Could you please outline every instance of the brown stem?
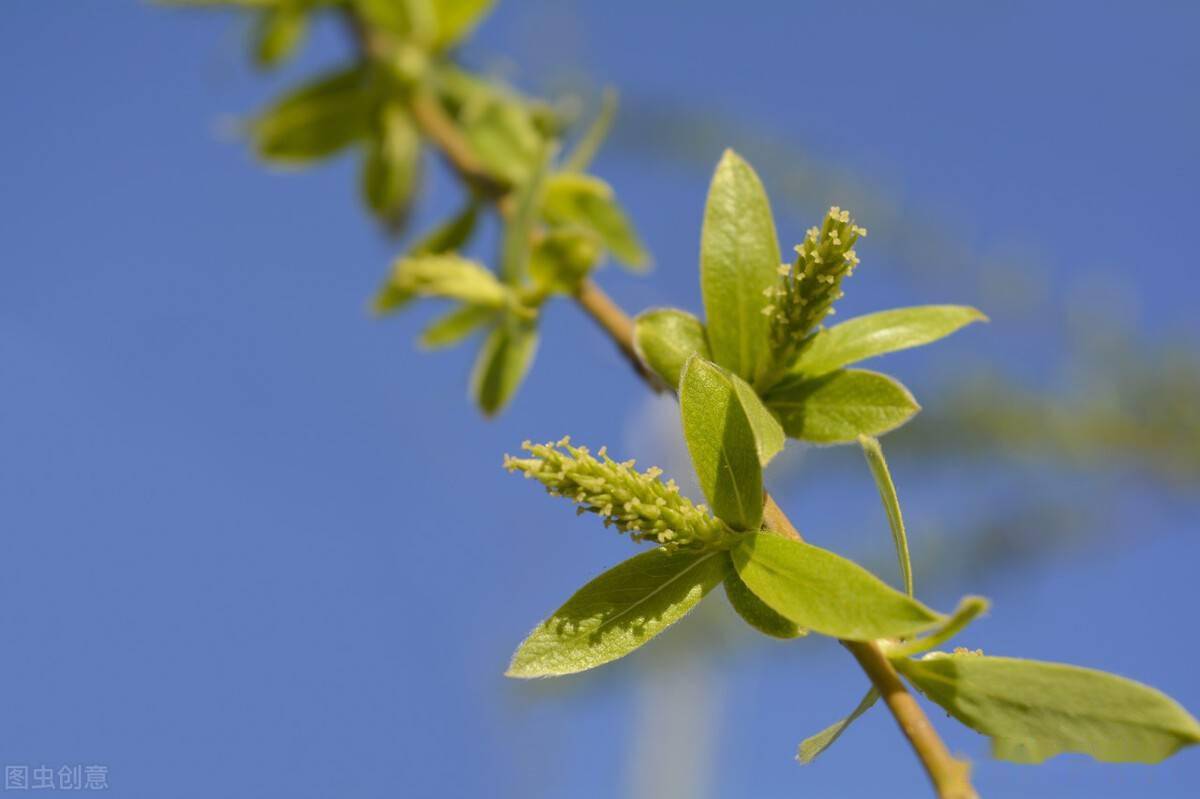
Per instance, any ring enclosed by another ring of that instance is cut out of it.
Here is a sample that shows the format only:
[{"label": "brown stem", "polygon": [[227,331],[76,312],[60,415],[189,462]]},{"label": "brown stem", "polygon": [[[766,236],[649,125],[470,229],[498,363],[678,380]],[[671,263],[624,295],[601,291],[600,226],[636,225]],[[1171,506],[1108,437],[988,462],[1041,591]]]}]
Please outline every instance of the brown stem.
[{"label": "brown stem", "polygon": [[[873,642],[842,641],[878,690],[929,776],[940,799],[978,799],[969,781],[968,765],[952,757],[918,704],[878,645]],[[492,174],[478,158],[436,96],[419,88],[411,98],[411,108],[415,121],[422,132],[439,150],[454,170],[473,186],[495,201],[502,215],[507,210],[510,187],[507,182]],[[585,278],[575,295],[576,303],[611,339],[628,362],[652,389],[659,391],[665,388],[657,377],[644,366],[634,347],[634,321],[593,281]],[[769,494],[764,494],[764,524],[769,530],[799,541],[803,537]],[[355,14],[347,12],[349,27],[362,52],[378,56],[387,46]]]}]

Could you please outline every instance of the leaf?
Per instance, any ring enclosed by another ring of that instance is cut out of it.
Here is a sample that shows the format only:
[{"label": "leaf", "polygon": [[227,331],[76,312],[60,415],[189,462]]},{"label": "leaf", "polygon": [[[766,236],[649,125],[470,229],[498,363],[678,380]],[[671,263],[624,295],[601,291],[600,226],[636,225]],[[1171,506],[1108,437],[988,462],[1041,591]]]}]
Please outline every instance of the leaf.
[{"label": "leaf", "polygon": [[914,591],[911,560],[904,523],[896,490],[880,445],[877,439],[860,435],[858,439],[874,478],[887,515],[895,546],[905,591],[909,596],[913,596]]},{"label": "leaf", "polygon": [[797,760],[803,765],[808,765],[833,744],[850,725],[874,705],[880,697],[879,692],[872,686],[848,716],[803,741],[798,747]]},{"label": "leaf", "polygon": [[444,222],[421,238],[410,250],[412,255],[440,254],[461,249],[468,243],[475,230],[478,220],[479,202],[477,198],[471,197],[463,208],[454,216]]},{"label": "leaf", "polygon": [[973,322],[988,320],[984,314],[972,307],[949,305],[929,305],[896,309],[860,316],[816,333],[789,371],[812,376],[824,374],[861,360],[930,343],[944,337]]},{"label": "leaf", "polygon": [[402,107],[390,106],[381,112],[378,134],[368,142],[361,179],[364,198],[368,207],[386,221],[395,221],[404,213],[411,199],[420,162],[420,139],[416,126],[408,113]]},{"label": "leaf", "polygon": [[504,408],[513,397],[527,373],[535,355],[538,341],[536,326],[529,322],[509,317],[494,328],[481,349],[471,375],[471,395],[483,413],[488,416],[493,416]]},{"label": "leaf", "polygon": [[786,436],[780,423],[766,407],[754,389],[739,377],[731,373],[725,372],[736,392],[752,428],[760,463],[764,468],[783,449],[786,442]]},{"label": "leaf", "polygon": [[967,596],[962,599],[953,614],[925,636],[887,647],[884,652],[890,659],[902,659],[926,651],[942,644],[951,639],[965,628],[976,618],[988,610],[990,603],[985,598],[977,596]]},{"label": "leaf", "polygon": [[544,141],[529,110],[520,99],[487,87],[476,87],[470,102],[463,109],[460,119],[464,135],[474,151],[490,173],[515,186],[526,183],[539,164],[539,155],[544,148]]},{"label": "leaf", "polygon": [[866,641],[881,638],[905,637],[934,626],[944,618],[917,601],[891,588],[862,567],[827,550],[772,534],[748,534],[730,551],[736,571],[746,585],[768,606],[800,626],[840,639]]},{"label": "leaf", "polygon": [[687,614],[714,587],[723,579],[728,569],[728,560],[723,552],[671,551],[659,548],[638,555],[605,572],[584,586],[529,635],[514,654],[506,676],[524,678],[565,675],[586,670],[620,658],[639,647]]},{"label": "leaf", "polygon": [[762,633],[771,637],[783,639],[790,639],[806,635],[807,631],[773,610],[759,599],[745,584],[731,568],[724,581],[726,595],[732,607],[743,620],[752,627]]},{"label": "leaf", "polygon": [[717,167],[709,190],[701,235],[701,282],[709,341],[716,362],[753,384],[770,369],[770,319],[762,312],[769,302],[763,292],[776,285],[781,258],[768,199],[758,177],[752,168],[732,150],[727,150]]},{"label": "leaf", "polygon": [[268,160],[286,164],[301,165],[327,157],[367,136],[371,129],[371,119],[376,97],[369,85],[367,68],[359,66],[329,74],[288,94],[259,116],[251,125],[251,133],[260,156]]},{"label": "leaf", "polygon": [[354,0],[354,4],[358,12],[369,26],[378,28],[403,38],[421,42],[429,42],[434,38],[436,23],[433,7],[430,0]]},{"label": "leaf", "polygon": [[995,757],[1016,762],[1037,763],[1067,751],[1086,754],[1100,761],[1157,763],[1180,749],[1200,742],[1200,725],[1182,706],[1154,688],[1109,673],[1063,664],[968,654],[935,653],[920,660],[896,661],[896,667],[930,699],[967,726],[991,737]]},{"label": "leaf", "polygon": [[696,354],[706,359],[711,359],[703,323],[691,314],[673,308],[656,308],[641,313],[635,320],[634,343],[640,359],[669,386],[678,389],[684,365],[691,355]]},{"label": "leaf", "polygon": [[513,203],[514,210],[504,227],[501,244],[500,273],[509,286],[521,286],[528,275],[531,242],[545,170],[550,156],[545,151],[541,158],[541,165],[516,191]]},{"label": "leaf", "polygon": [[426,328],[418,342],[419,346],[426,349],[435,349],[450,346],[460,342],[476,330],[496,317],[498,311],[491,307],[467,304],[463,304],[440,318]]},{"label": "leaf", "polygon": [[713,364],[694,355],[685,365],[680,384],[680,400],[683,429],[689,452],[701,487],[715,515],[736,530],[757,530],[761,524],[763,500],[762,470],[753,429],[740,399],[727,374]]},{"label": "leaf", "polygon": [[546,290],[567,294],[574,293],[583,279],[587,277],[601,258],[601,244],[594,234],[581,228],[562,228],[550,231],[538,238],[530,256],[530,275],[538,285]]},{"label": "leaf", "polygon": [[764,397],[765,404],[776,414],[788,436],[818,444],[842,443],[856,440],[859,435],[878,436],[898,427],[914,415],[920,407],[906,388],[888,376],[867,370],[845,369],[815,378],[790,377],[769,390]]},{"label": "leaf", "polygon": [[416,297],[436,297],[456,299],[468,303],[495,308],[505,305],[508,300],[508,291],[487,268],[472,260],[453,254],[403,256],[395,262],[390,278],[375,299],[374,308],[377,314],[397,310]]},{"label": "leaf", "polygon": [[254,58],[257,65],[265,69],[276,67],[295,55],[296,51],[304,40],[308,31],[309,14],[307,9],[301,6],[289,4],[268,8],[259,16],[254,32]]},{"label": "leaf", "polygon": [[639,270],[648,264],[649,258],[630,222],[616,201],[613,190],[607,183],[593,176],[569,172],[558,172],[546,178],[541,208],[543,216],[550,225],[580,225],[593,231],[616,259]]},{"label": "leaf", "polygon": [[441,49],[455,45],[471,33],[489,11],[494,4],[494,0],[433,0],[433,9],[436,22],[436,36],[434,42],[436,48]]},{"label": "leaf", "polygon": [[600,108],[595,119],[562,164],[562,170],[569,172],[583,172],[588,168],[610,130],[615,118],[618,103],[616,91],[607,86],[602,93]]}]

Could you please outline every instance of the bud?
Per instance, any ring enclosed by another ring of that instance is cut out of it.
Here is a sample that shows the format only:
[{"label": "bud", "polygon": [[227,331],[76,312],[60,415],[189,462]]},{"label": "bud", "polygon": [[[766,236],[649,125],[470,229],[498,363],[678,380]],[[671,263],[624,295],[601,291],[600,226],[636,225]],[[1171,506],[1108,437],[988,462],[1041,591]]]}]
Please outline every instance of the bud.
[{"label": "bud", "polygon": [[852,245],[868,232],[855,224],[848,212],[833,206],[827,214],[821,228],[810,228],[802,244],[796,246],[797,257],[794,264],[780,266],[780,284],[767,290],[766,308],[764,312],[771,316],[771,341],[776,363],[786,366],[795,358],[804,340],[833,311],[832,304],[842,297],[841,280],[851,275],[859,262]]},{"label": "bud", "polygon": [[725,525],[710,514],[704,505],[696,505],[680,494],[674,480],[660,481],[661,470],[655,467],[640,473],[634,469],[635,461],[615,462],[602,447],[594,458],[585,447],[573,447],[567,437],[558,442],[539,445],[526,442],[521,446],[533,456],[525,459],[505,456],[504,467],[511,472],[518,471],[542,483],[550,494],[567,498],[577,503],[579,513],[590,512],[602,516],[606,526],[612,524],[636,541],[650,540],[667,547],[700,549],[732,543],[734,535]]}]

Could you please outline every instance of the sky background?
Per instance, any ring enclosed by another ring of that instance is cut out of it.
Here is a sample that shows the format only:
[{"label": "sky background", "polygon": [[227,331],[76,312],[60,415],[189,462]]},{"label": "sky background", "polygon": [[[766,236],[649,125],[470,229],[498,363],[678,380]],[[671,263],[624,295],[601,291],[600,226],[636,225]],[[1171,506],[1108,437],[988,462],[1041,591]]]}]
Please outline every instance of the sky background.
[{"label": "sky background", "polygon": [[[872,711],[814,766],[795,764],[794,745],[854,707],[866,681],[831,641],[762,642],[738,630],[722,596],[620,665],[537,686],[506,681],[501,672],[520,638],[583,581],[632,553],[630,544],[498,468],[523,440],[563,436],[666,466],[680,465],[671,403],[653,401],[590,323],[565,302],[549,309],[538,364],[509,412],[484,422],[465,399],[472,348],[424,356],[411,343],[432,309],[380,322],[365,308],[398,245],[381,236],[358,207],[351,159],[298,175],[263,171],[230,132],[230,121],[348,50],[339,30],[322,26],[299,62],[265,78],[244,66],[242,26],[226,15],[176,12],[130,3],[8,0],[0,33],[0,642],[0,763],[108,765],[112,796],[866,797],[927,795],[920,770],[885,712]],[[1188,239],[1200,201],[1198,6],[1184,3],[673,3],[504,1],[464,55],[530,89],[583,78],[620,87],[629,110],[595,170],[614,184],[656,258],[656,271],[644,280],[609,269],[599,279],[627,309],[666,304],[698,309],[698,233],[708,175],[724,144],[751,153],[764,136],[787,144],[815,178],[794,202],[775,199],[781,241],[799,240],[822,206],[867,194],[895,220],[921,220],[900,248],[885,227],[864,242],[842,316],[917,302],[978,302],[994,319],[944,344],[886,362],[936,412],[939,388],[981,365],[1043,390],[1071,385],[1070,346],[1081,318],[1102,334],[1196,351],[1195,247]],[[991,653],[1066,660],[1148,681],[1199,712],[1195,478],[1166,483],[1139,467],[1110,462],[1073,470],[1019,458],[986,465],[901,453],[892,464],[909,519],[922,597],[945,609],[966,591],[988,594],[994,607],[961,641]],[[988,797],[1194,797],[1200,789],[1200,753],[1188,751],[1158,767],[1100,765],[1072,755],[1035,769],[990,761],[983,739],[932,713],[953,749],[974,759],[977,782]],[[889,568],[887,527],[867,471],[847,451],[792,452],[772,487],[810,539]],[[927,574],[921,556],[1034,494],[1086,516],[1085,541],[1040,557]],[[705,150],[636,114],[638,108],[696,114],[735,137]],[[418,228],[456,205],[455,187],[433,167]],[[918,244],[947,233],[964,257],[921,259]],[[767,190],[787,195],[784,172],[762,169]]]}]

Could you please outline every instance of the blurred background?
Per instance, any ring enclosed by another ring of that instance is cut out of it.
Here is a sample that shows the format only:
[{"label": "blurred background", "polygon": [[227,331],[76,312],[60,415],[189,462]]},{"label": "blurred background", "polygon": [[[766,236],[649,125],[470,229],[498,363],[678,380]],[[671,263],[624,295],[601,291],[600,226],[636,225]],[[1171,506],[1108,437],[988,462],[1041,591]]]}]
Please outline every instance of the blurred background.
[{"label": "blurred background", "polygon": [[[631,544],[499,469],[523,439],[573,438],[688,478],[673,402],[650,396],[600,333],[567,302],[550,307],[537,365],[511,409],[485,422],[465,399],[470,348],[425,356],[411,343],[434,309],[378,321],[365,308],[397,249],[359,209],[350,159],[298,175],[263,170],[229,130],[281,89],[350,52],[343,29],[322,24],[299,60],[277,74],[260,76],[245,64],[246,25],[235,17],[119,3],[8,0],[0,45],[0,641],[0,763],[29,765],[106,764],[113,796],[867,797],[927,795],[926,781],[887,713],[874,709],[811,767],[793,761],[796,743],[851,710],[867,682],[832,641],[767,642],[738,623],[720,595],[636,655],[587,675],[528,685],[501,677],[511,651],[528,630],[585,580],[632,553]],[[618,86],[623,108],[594,169],[614,185],[656,259],[648,279],[609,269],[597,278],[629,311],[666,304],[699,310],[698,232],[709,172],[726,145],[756,165],[772,197],[782,243],[796,242],[829,204],[848,206],[869,230],[840,317],[913,303],[975,303],[993,318],[932,347],[891,357],[882,367],[911,385],[926,411],[885,441],[908,520],[919,594],[939,608],[972,591],[992,597],[993,612],[963,635],[963,646],[1104,668],[1153,684],[1200,712],[1196,633],[1200,443],[1200,361],[1192,230],[1200,199],[1198,6],[1186,3],[761,3],[527,0],[501,3],[463,52],[464,60],[541,95]],[[848,554],[897,580],[886,521],[857,450],[793,448],[769,476],[772,491],[812,541]],[[977,783],[988,797],[1193,797],[1200,788],[1200,754],[1189,750],[1157,767],[1103,765],[1072,755],[1035,769],[990,761],[985,740],[954,723],[939,723],[952,748],[974,760]],[[446,215],[459,200],[453,183],[431,157],[416,230]]]}]

